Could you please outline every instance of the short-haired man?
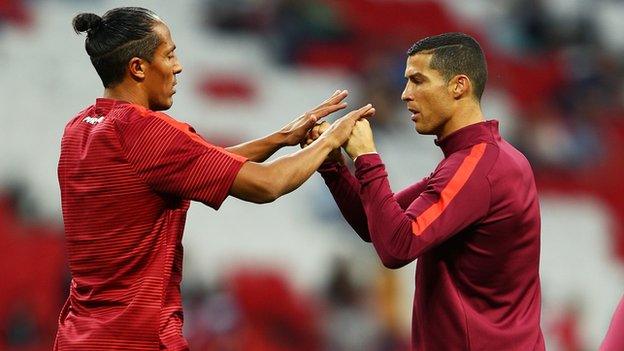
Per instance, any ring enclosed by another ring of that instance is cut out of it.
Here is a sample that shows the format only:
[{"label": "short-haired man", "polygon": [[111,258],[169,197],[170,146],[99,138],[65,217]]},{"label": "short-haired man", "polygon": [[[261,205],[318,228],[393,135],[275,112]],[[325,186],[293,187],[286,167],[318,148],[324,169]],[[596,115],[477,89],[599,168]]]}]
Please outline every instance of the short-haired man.
[{"label": "short-haired man", "polygon": [[[372,242],[385,267],[396,269],[418,259],[413,310],[412,341],[414,350],[544,350],[544,342],[540,327],[540,282],[539,277],[540,217],[538,199],[531,167],[523,155],[499,136],[498,121],[485,121],[479,104],[487,76],[486,63],[480,46],[473,38],[461,33],[448,33],[419,40],[409,51],[405,72],[406,86],[402,94],[418,133],[437,136],[436,144],[443,150],[444,158],[430,175],[396,194],[391,191],[384,165],[376,151],[369,123],[365,120],[358,121],[344,149],[355,162],[355,176],[342,164],[339,152],[333,154],[320,171],[345,218],[363,240]],[[308,142],[316,138],[328,125],[323,124],[311,131]],[[413,157],[414,152],[405,152],[405,157]]]},{"label": "short-haired man", "polygon": [[185,350],[189,348],[182,334],[183,313],[180,292],[182,273],[182,235],[190,200],[198,201],[217,209],[228,195],[252,202],[269,202],[297,188],[314,172],[331,151],[346,141],[357,119],[375,113],[370,104],[348,114],[334,123],[326,137],[305,150],[261,164],[280,147],[298,144],[318,119],[345,107],[346,91],[339,91],[319,106],[268,137],[226,149],[214,146],[203,139],[189,126],[161,112],[172,106],[176,75],[182,71],[168,27],[151,11],[140,8],[116,8],[103,15],[79,14],[74,19],[74,30],[87,33],[86,50],[105,87],[104,97],[81,112],[68,123],[64,132],[58,169],[69,266],[72,277],[69,297],[60,315],[54,350]]}]

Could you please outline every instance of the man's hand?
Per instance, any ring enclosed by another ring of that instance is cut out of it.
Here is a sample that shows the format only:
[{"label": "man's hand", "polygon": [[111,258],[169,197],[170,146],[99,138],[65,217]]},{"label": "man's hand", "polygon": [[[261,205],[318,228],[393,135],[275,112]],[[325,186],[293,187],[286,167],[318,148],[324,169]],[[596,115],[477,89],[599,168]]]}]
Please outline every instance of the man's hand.
[{"label": "man's hand", "polygon": [[[328,129],[330,128],[330,124],[326,121],[322,121],[321,123],[317,123],[308,133],[304,142],[301,143],[301,148],[306,147],[316,140],[322,134]],[[340,148],[336,148],[327,156],[326,161],[343,163],[344,162]]]},{"label": "man's hand", "polygon": [[[343,117],[334,122],[324,133],[320,135],[319,139],[326,139],[331,147],[334,149],[338,148],[344,144],[350,136],[355,125],[358,120],[374,115],[375,110],[370,103],[357,110],[352,111]],[[367,120],[366,123],[368,125]],[[372,139],[372,132],[371,137]]]},{"label": "man's hand", "polygon": [[305,113],[282,128],[278,133],[283,136],[283,145],[288,146],[296,145],[305,142],[309,130],[314,127],[319,120],[334,112],[344,108],[348,105],[342,101],[347,97],[348,93],[346,90],[337,90],[334,94],[315,108]]},{"label": "man's hand", "polygon": [[372,131],[369,123],[367,119],[361,119],[356,122],[351,135],[344,146],[345,150],[351,159],[355,160],[355,158],[363,154],[376,152]]}]

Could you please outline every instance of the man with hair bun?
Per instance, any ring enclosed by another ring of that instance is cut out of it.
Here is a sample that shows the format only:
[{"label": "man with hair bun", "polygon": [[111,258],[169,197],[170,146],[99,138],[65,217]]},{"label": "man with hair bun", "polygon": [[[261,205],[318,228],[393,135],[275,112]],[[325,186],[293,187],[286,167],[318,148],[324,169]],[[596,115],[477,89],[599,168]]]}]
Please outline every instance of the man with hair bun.
[{"label": "man with hair bun", "polygon": [[214,146],[195,133],[192,127],[161,112],[172,107],[177,75],[183,71],[175,53],[176,48],[167,25],[151,10],[133,7],[111,9],[102,17],[89,13],[78,14],[72,21],[76,33],[86,33],[85,49],[105,88],[104,95],[69,121],[63,134],[58,172],[69,266],[72,277],[69,297],[61,312],[54,350],[188,350],[188,345],[182,334],[183,317],[180,290],[182,275],[182,234],[190,200],[199,201],[217,210],[228,194],[249,202],[266,203],[294,190],[310,177],[331,151],[339,147],[347,140],[357,120],[375,114],[371,104],[353,111],[338,120],[308,148],[261,164],[281,147],[299,144],[318,120],[345,107],[346,91],[337,91],[321,104],[267,137],[226,148]]},{"label": "man with hair bun", "polygon": [[[358,121],[344,149],[356,165],[354,176],[344,164],[340,152],[335,152],[319,170],[344,217],[362,239],[372,243],[383,264],[395,270],[417,260],[412,318],[412,344],[414,350],[501,350],[536,351],[545,349],[540,323],[540,282],[539,278],[540,216],[538,199],[532,170],[526,158],[499,135],[497,120],[485,120],[480,104],[487,77],[485,57],[477,41],[462,33],[448,33],[421,39],[408,52],[405,74],[406,85],[401,97],[406,104],[418,133],[437,136],[435,143],[443,150],[444,158],[430,175],[395,194],[391,191],[384,164],[376,151],[372,132],[366,119]],[[322,124],[311,131],[308,142],[318,138],[329,125]],[[415,157],[407,151],[407,157]]]}]

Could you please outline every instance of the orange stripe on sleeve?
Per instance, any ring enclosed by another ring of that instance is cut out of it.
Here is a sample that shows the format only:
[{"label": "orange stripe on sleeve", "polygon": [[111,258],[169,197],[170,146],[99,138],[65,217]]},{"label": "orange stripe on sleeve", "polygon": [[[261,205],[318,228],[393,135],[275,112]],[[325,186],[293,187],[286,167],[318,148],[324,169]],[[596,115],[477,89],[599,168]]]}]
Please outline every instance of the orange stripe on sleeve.
[{"label": "orange stripe on sleeve", "polygon": [[453,199],[461,190],[475,169],[477,164],[482,157],[486,148],[487,143],[481,143],[472,147],[470,153],[462,162],[460,166],[449,182],[440,193],[440,199],[417,217],[412,223],[412,233],[418,236],[422,234],[445,210]]},{"label": "orange stripe on sleeve", "polygon": [[191,132],[190,128],[191,128],[188,124],[178,121],[171,117],[165,114],[160,113],[156,113],[155,116],[175,128],[181,131],[187,135],[192,140],[204,146],[215,149],[241,162],[248,161],[245,157],[229,152],[221,147],[211,144],[195,133]]}]

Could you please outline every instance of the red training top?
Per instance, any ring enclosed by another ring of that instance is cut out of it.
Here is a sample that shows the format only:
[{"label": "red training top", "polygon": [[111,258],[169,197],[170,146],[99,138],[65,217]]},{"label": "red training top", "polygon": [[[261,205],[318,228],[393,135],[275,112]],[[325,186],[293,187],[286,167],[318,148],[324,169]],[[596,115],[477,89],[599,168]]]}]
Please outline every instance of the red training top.
[{"label": "red training top", "polygon": [[608,329],[605,337],[600,347],[600,351],[619,351],[624,350],[624,298],[623,296],[613,315],[610,325]]},{"label": "red training top", "polygon": [[189,347],[182,335],[183,318],[180,292],[183,250],[181,242],[187,211],[191,200],[201,201],[216,210],[224,200],[239,170],[246,159],[230,153],[203,140],[189,125],[179,122],[163,113],[155,112],[133,104],[109,99],[97,99],[96,104],[85,109],[69,122],[64,132],[58,169],[69,266],[72,277],[69,297],[60,315],[54,350],[155,350],[160,349],[183,350]]},{"label": "red training top", "polygon": [[539,279],[540,217],[538,199],[532,171],[526,157],[499,136],[497,121],[488,121],[467,126],[436,142],[443,150],[445,157],[431,175],[395,195],[390,189],[384,165],[378,154],[362,155],[356,159],[356,178],[346,168],[336,163],[323,165],[321,172],[345,218],[363,239],[372,242],[384,265],[390,268],[399,268],[418,258],[413,312],[412,339],[413,350],[545,350],[540,325],[540,283]]}]

